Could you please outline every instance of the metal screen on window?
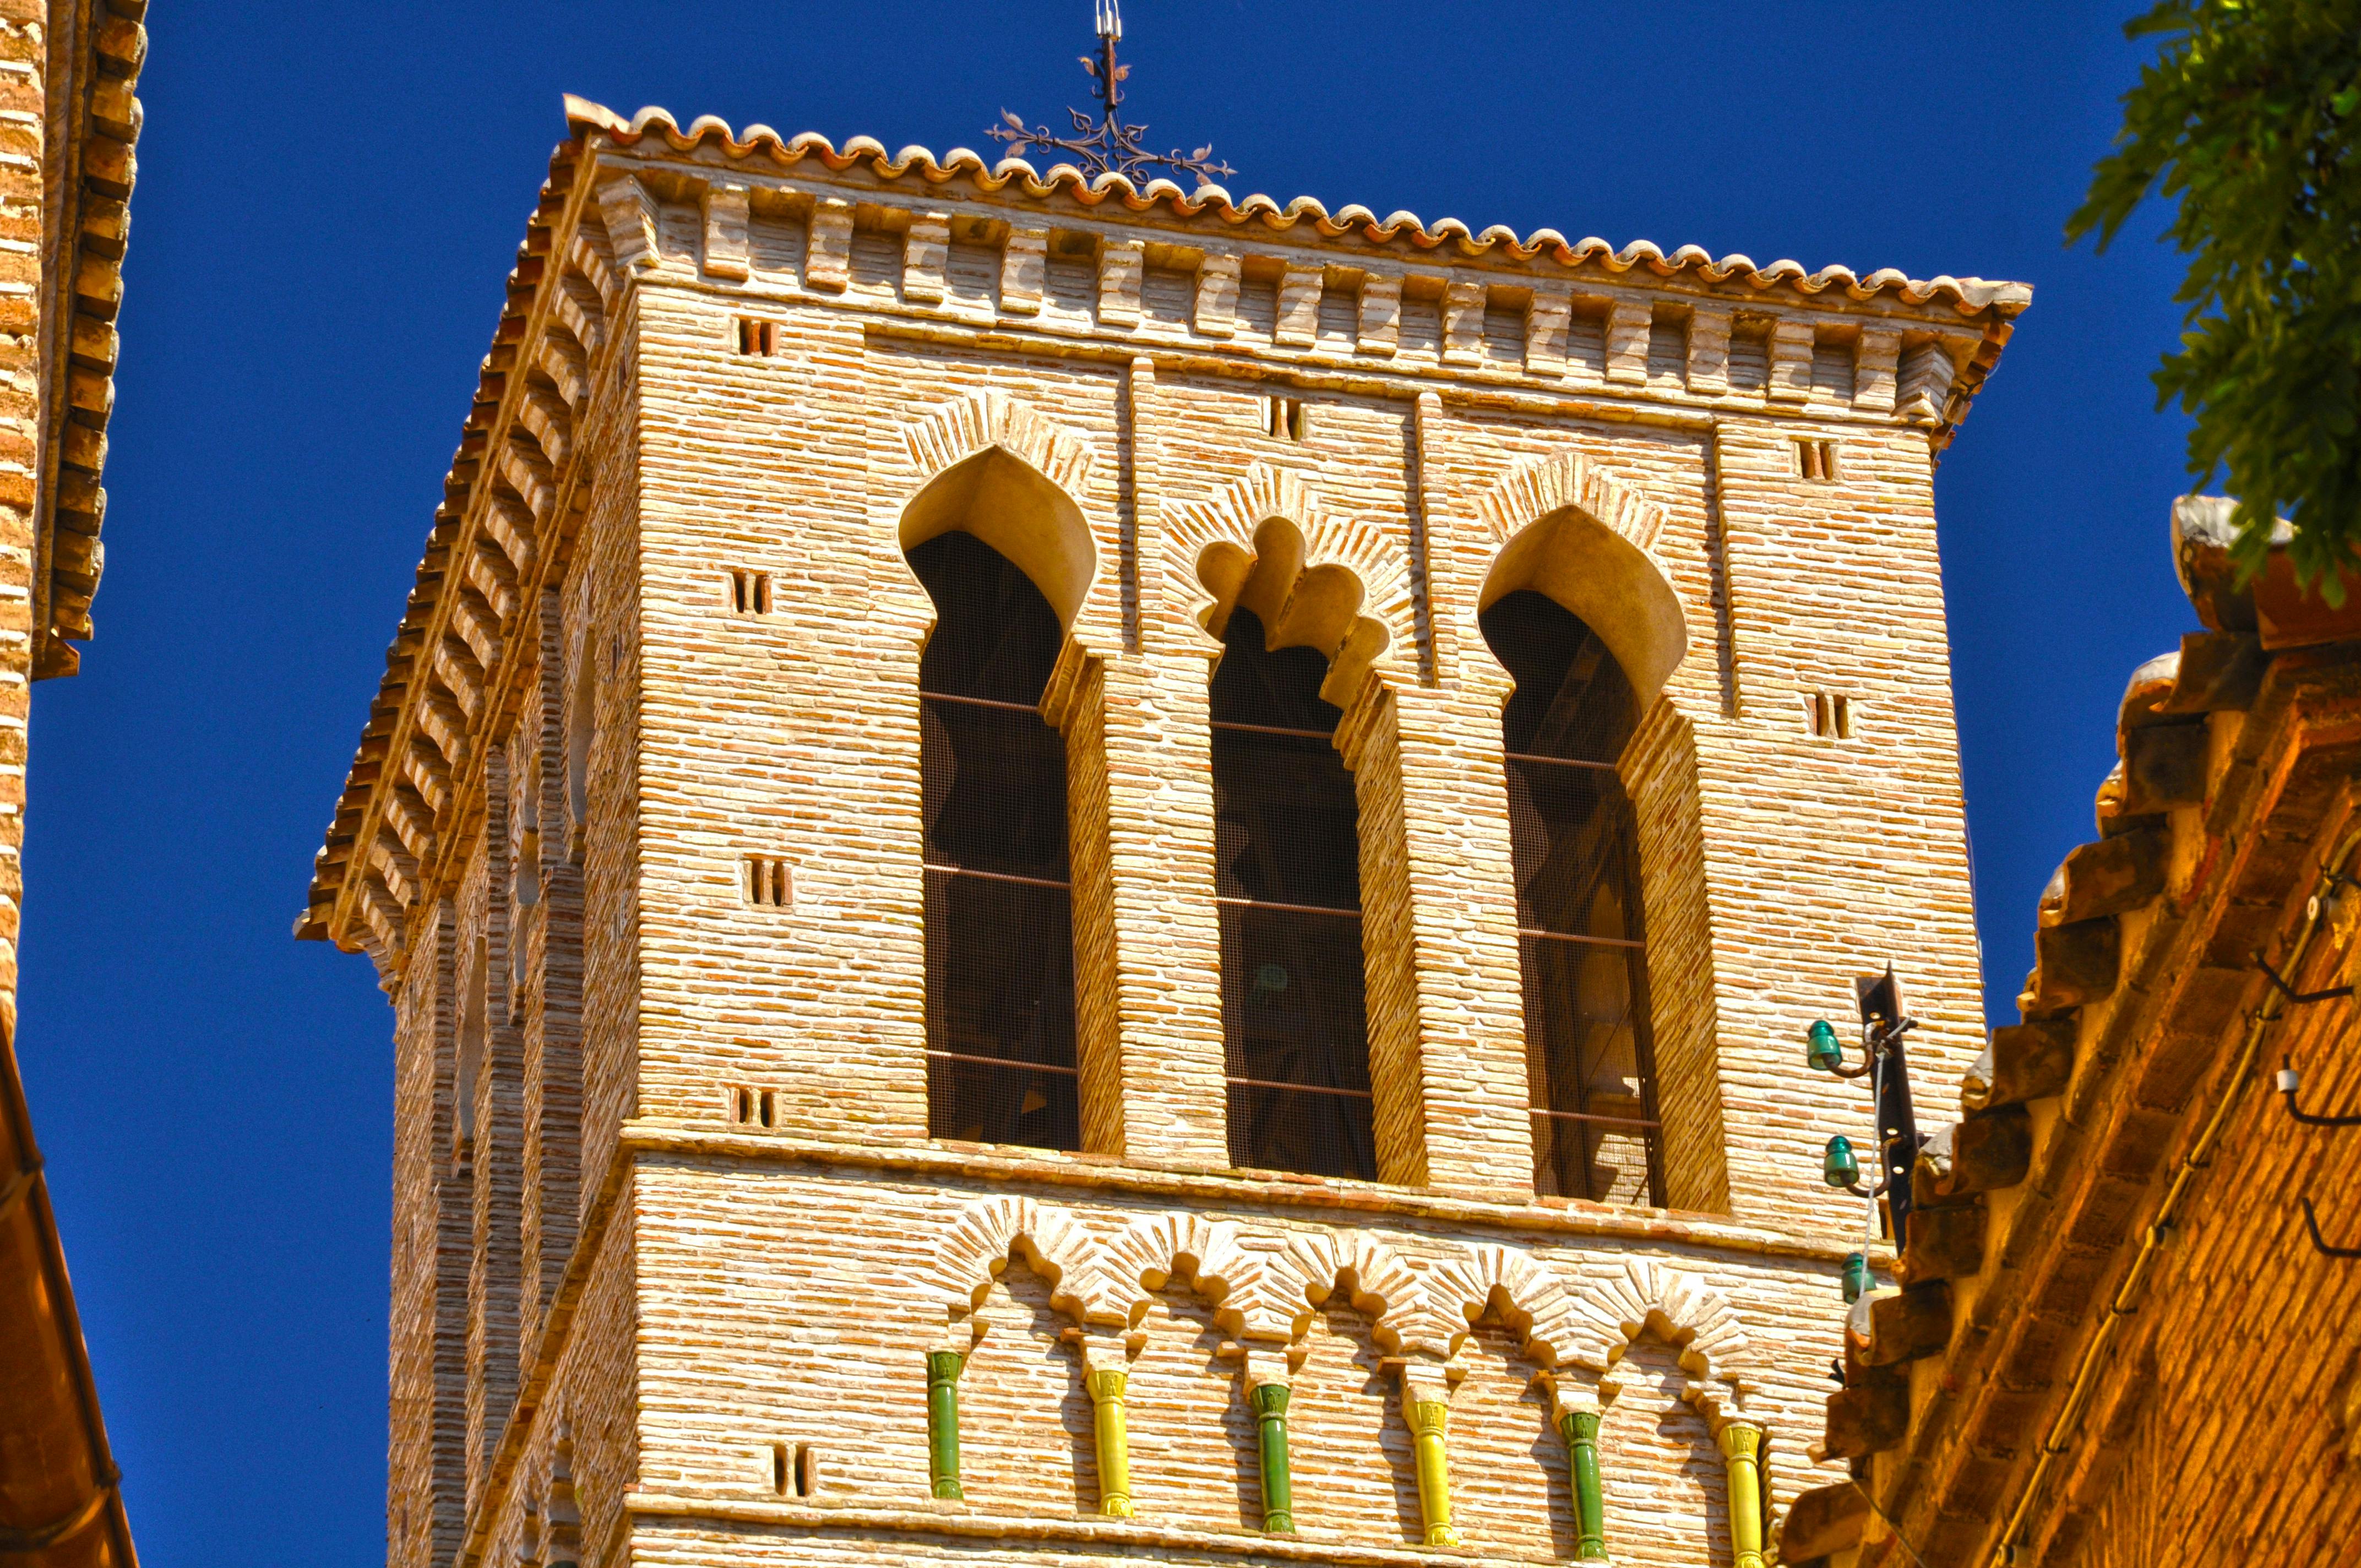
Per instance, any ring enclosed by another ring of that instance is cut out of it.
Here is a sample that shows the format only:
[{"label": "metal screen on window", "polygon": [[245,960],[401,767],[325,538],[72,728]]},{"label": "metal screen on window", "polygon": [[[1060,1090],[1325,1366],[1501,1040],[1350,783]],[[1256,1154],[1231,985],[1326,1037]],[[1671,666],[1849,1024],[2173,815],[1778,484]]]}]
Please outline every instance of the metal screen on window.
[{"label": "metal screen on window", "polygon": [[1317,696],[1327,663],[1311,649],[1266,650],[1260,621],[1241,609],[1231,614],[1211,702],[1229,1142],[1232,1162],[1240,1167],[1372,1179],[1377,1176],[1364,999],[1356,798],[1352,776],[1330,740],[1342,714]]},{"label": "metal screen on window", "polygon": [[912,549],[908,557],[939,612],[920,668],[929,1135],[1071,1150],[1079,1146],[1064,741],[1037,707],[1063,639],[1050,605],[1019,569],[972,535],[953,531]]},{"label": "metal screen on window", "polygon": [[1649,1009],[1635,815],[1615,765],[1637,724],[1637,699],[1613,654],[1583,622],[1545,596],[1527,591],[1507,596],[1483,613],[1484,634],[1517,682],[1504,718],[1537,1190],[1601,1201],[1662,1205],[1663,1183]]}]

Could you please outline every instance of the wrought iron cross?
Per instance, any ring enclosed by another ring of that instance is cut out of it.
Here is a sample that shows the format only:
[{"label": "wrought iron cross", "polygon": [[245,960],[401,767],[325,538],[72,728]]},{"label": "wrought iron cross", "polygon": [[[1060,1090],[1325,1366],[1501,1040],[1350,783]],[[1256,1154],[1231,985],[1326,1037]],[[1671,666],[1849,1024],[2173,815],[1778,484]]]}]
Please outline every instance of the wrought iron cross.
[{"label": "wrought iron cross", "polygon": [[1195,174],[1202,185],[1235,173],[1226,162],[1213,161],[1210,143],[1185,156],[1177,150],[1159,155],[1148,150],[1142,141],[1147,126],[1122,123],[1117,113],[1122,98],[1121,84],[1131,70],[1117,61],[1116,46],[1122,36],[1118,0],[1094,0],[1099,54],[1081,57],[1081,62],[1094,80],[1101,108],[1095,121],[1090,113],[1069,107],[1073,137],[1053,136],[1046,126],[1028,126],[1019,115],[1003,109],[1004,125],[988,129],[987,135],[1005,144],[1010,154],[1020,156],[1035,146],[1072,154],[1087,176],[1115,171],[1138,183],[1159,167]]}]

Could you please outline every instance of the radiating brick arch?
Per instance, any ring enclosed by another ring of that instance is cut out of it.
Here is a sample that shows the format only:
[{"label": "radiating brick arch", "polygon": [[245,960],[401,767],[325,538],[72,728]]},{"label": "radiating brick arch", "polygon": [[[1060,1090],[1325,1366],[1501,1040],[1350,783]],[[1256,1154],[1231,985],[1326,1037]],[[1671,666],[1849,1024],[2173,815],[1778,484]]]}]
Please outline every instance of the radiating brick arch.
[{"label": "radiating brick arch", "polygon": [[1476,1323],[1496,1308],[1503,1321],[1521,1336],[1521,1350],[1544,1369],[1566,1361],[1584,1329],[1574,1315],[1574,1302],[1555,1275],[1520,1250],[1495,1244],[1481,1244],[1432,1271],[1421,1284],[1422,1305],[1432,1321],[1432,1332],[1444,1341],[1448,1354],[1455,1354]]},{"label": "radiating brick arch", "polygon": [[996,446],[1028,464],[1071,497],[1085,495],[1096,452],[1088,437],[1019,400],[997,391],[982,391],[958,398],[904,427],[905,442],[923,484],[963,460]]},{"label": "radiating brick arch", "polygon": [[1334,518],[1324,510],[1310,486],[1294,471],[1255,463],[1246,474],[1206,500],[1175,508],[1167,517],[1165,574],[1177,602],[1191,606],[1192,620],[1212,637],[1219,639],[1233,610],[1243,607],[1262,620],[1268,647],[1311,647],[1331,662],[1322,696],[1339,706],[1349,706],[1367,674],[1395,648],[1414,646],[1412,592],[1408,567],[1384,529],[1374,522]]},{"label": "radiating brick arch", "polygon": [[1323,1232],[1291,1236],[1268,1267],[1272,1309],[1288,1312],[1287,1335],[1297,1338],[1308,1328],[1313,1310],[1349,1283],[1348,1302],[1371,1319],[1373,1336],[1383,1348],[1400,1348],[1406,1344],[1435,1345],[1417,1276],[1385,1243],[1357,1232]]},{"label": "radiating brick arch", "polygon": [[1645,707],[1656,697],[1688,650],[1687,618],[1669,576],[1653,552],[1666,516],[1661,504],[1579,454],[1568,452],[1511,469],[1479,500],[1478,510],[1499,546],[1477,601],[1479,611],[1508,593],[1528,588],[1546,594],[1593,629],[1612,651]]},{"label": "radiating brick arch", "polygon": [[1063,626],[1071,630],[1099,571],[1099,549],[1082,508],[1095,457],[1088,438],[1001,392],[979,392],[957,400],[904,427],[904,438],[919,479],[898,512],[899,543],[906,552],[941,532],[960,528],[974,534],[1024,571],[1049,600]]},{"label": "radiating brick arch", "polygon": [[1624,1258],[1617,1268],[1574,1292],[1568,1321],[1573,1332],[1567,1359],[1612,1381],[1612,1370],[1636,1339],[1652,1331],[1677,1350],[1679,1364],[1691,1381],[1682,1398],[1699,1409],[1716,1426],[1736,1415],[1741,1399],[1752,1383],[1751,1349],[1735,1307],[1708,1282],[1691,1273],[1653,1259],[1635,1256]]},{"label": "radiating brick arch", "polygon": [[1110,1245],[1106,1253],[1107,1273],[1128,1313],[1135,1321],[1149,1308],[1153,1294],[1177,1280],[1185,1281],[1216,1310],[1216,1319],[1234,1331],[1239,1326],[1242,1309],[1257,1294],[1264,1272],[1261,1261],[1241,1249],[1235,1225],[1184,1212],[1141,1216]]},{"label": "radiating brick arch", "polygon": [[1023,1197],[992,1197],[970,1204],[946,1230],[928,1276],[949,1317],[956,1319],[978,1308],[1014,1253],[1050,1284],[1052,1305],[1080,1321],[1126,1322],[1129,1296],[1110,1278],[1104,1249],[1086,1226],[1063,1210]]}]

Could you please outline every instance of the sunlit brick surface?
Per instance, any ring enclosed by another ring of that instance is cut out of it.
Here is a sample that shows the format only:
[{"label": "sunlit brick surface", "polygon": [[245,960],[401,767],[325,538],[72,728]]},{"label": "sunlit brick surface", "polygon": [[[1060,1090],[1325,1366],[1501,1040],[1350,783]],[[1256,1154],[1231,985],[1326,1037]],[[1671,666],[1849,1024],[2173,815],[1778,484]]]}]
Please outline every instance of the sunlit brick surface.
[{"label": "sunlit brick surface", "polygon": [[[1763,1428],[1778,1498],[1806,1484],[1860,1205],[1819,1184],[1820,1142],[1866,1131],[1863,1097],[1800,1066],[1803,1025],[1850,1015],[1854,974],[1896,964],[1934,1082],[1982,1043],[1931,495],[1931,442],[1965,407],[1947,391],[2007,330],[1988,307],[1433,249],[878,176],[590,132],[559,159],[492,366],[499,411],[461,454],[432,584],[395,650],[407,692],[370,729],[380,785],[357,778],[312,918],[379,959],[401,1018],[391,1555],[407,1568],[458,1562],[1048,1562],[1124,1551],[1192,1561],[1411,1562],[1425,1538],[1404,1400],[1448,1399],[1457,1530],[1493,1560],[1570,1556],[1576,1526],[1559,1411],[1602,1409],[1609,1545],[1620,1562],[1722,1563],[1732,1550],[1718,1429]],[[942,510],[1023,567],[1068,622],[1044,709],[1068,748],[1082,1138],[1080,1155],[928,1141],[917,671],[934,610],[902,551]],[[1620,767],[1637,812],[1669,1212],[1535,1198],[1500,712],[1510,687],[1476,621],[1490,597],[1546,591],[1600,631],[1649,709]],[[1207,698],[1220,627],[1237,609],[1323,656],[1356,802],[1380,1183],[1228,1172]],[[1249,1380],[1289,1378],[1297,1538],[1264,1537]],[[1085,1365],[1127,1365],[1133,1519],[1105,1519]],[[929,1498],[924,1354],[960,1349],[963,1501]],[[749,898],[748,857],[786,862],[785,906]],[[1811,694],[1850,698],[1850,740],[1812,734]],[[1838,479],[1805,478],[1797,439],[1837,444]],[[769,574],[768,612],[745,608],[733,573]],[[474,956],[498,1004],[470,1021]]]}]

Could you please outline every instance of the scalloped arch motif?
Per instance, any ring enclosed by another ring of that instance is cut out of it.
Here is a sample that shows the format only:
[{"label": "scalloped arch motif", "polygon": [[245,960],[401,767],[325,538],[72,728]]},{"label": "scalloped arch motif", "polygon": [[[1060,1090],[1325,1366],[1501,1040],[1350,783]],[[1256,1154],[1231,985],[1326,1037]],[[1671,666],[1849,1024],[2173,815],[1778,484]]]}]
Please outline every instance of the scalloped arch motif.
[{"label": "scalloped arch motif", "polygon": [[928,1275],[949,1317],[955,1320],[979,1306],[1016,1250],[1050,1283],[1053,1306],[1080,1321],[1126,1319],[1129,1294],[1111,1287],[1104,1252],[1086,1227],[1063,1210],[1023,1197],[993,1197],[971,1203],[947,1229]]},{"label": "scalloped arch motif", "polygon": [[1509,1305],[1508,1321],[1522,1334],[1524,1351],[1546,1369],[1567,1360],[1582,1332],[1573,1301],[1554,1274],[1521,1251],[1497,1244],[1482,1244],[1467,1249],[1463,1256],[1433,1271],[1424,1281],[1422,1292],[1433,1336],[1455,1355],[1472,1327],[1499,1298]]},{"label": "scalloped arch motif", "polygon": [[[1385,648],[1373,653],[1372,660],[1415,642],[1413,596],[1408,565],[1380,525],[1336,518],[1326,512],[1312,487],[1294,470],[1257,463],[1212,497],[1174,508],[1166,520],[1165,575],[1178,602],[1191,606],[1191,617],[1202,628],[1216,609],[1228,608],[1200,573],[1208,549],[1225,543],[1255,557],[1258,528],[1271,519],[1283,519],[1303,536],[1304,556],[1297,581],[1323,565],[1340,565],[1351,573],[1365,595],[1356,619],[1383,628]],[[1345,634],[1337,644],[1362,641]],[[1321,649],[1332,657],[1338,649]]]},{"label": "scalloped arch motif", "polygon": [[[1123,1303],[1134,1316],[1148,1306],[1149,1296],[1177,1278],[1193,1278],[1195,1291],[1218,1308],[1253,1292],[1261,1281],[1261,1264],[1240,1247],[1235,1225],[1187,1212],[1145,1215],[1132,1223],[1106,1251],[1109,1277],[1126,1293]],[[1235,1306],[1222,1316],[1235,1318]]]},{"label": "scalloped arch motif", "polygon": [[1547,516],[1572,508],[1589,515],[1643,552],[1652,554],[1665,520],[1664,506],[1580,454],[1565,451],[1548,458],[1520,465],[1496,483],[1477,504],[1497,542],[1504,545],[1525,528]]},{"label": "scalloped arch motif", "polygon": [[997,445],[1029,465],[1080,503],[1094,463],[1095,450],[1087,437],[1019,400],[997,391],[981,391],[950,401],[903,427],[907,448],[923,483],[981,451]]},{"label": "scalloped arch motif", "polygon": [[1572,1332],[1567,1360],[1605,1375],[1642,1334],[1652,1329],[1678,1350],[1680,1364],[1695,1382],[1688,1398],[1719,1408],[1722,1402],[1709,1388],[1713,1382],[1730,1385],[1732,1403],[1749,1384],[1749,1344],[1735,1308],[1717,1289],[1693,1274],[1642,1257],[1626,1257],[1618,1269],[1593,1282],[1574,1298],[1566,1323]]},{"label": "scalloped arch motif", "polygon": [[1416,1273],[1381,1241],[1357,1232],[1290,1235],[1270,1267],[1273,1315],[1285,1310],[1284,1332],[1291,1339],[1300,1336],[1309,1325],[1312,1310],[1334,1294],[1345,1276],[1352,1277],[1351,1305],[1370,1316],[1373,1336],[1387,1348],[1428,1343],[1419,1337],[1428,1317]]}]

